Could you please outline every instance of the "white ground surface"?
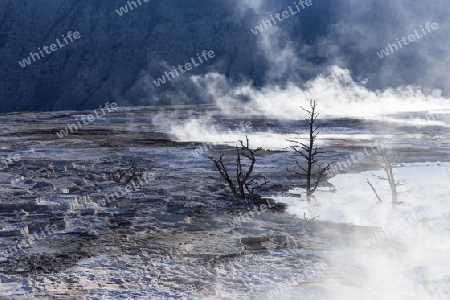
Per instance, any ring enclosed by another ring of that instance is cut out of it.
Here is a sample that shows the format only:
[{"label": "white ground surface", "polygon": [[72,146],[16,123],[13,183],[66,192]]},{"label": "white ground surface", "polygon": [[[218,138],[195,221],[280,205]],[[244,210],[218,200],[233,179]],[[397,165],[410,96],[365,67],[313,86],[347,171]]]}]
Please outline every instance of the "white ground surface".
[{"label": "white ground surface", "polygon": [[[408,182],[399,188],[399,200],[405,202],[393,211],[390,201],[390,192],[387,182],[376,179],[372,174],[383,176],[382,170],[364,172],[357,174],[339,174],[331,180],[337,189],[334,194],[324,190],[317,193],[316,197],[318,201],[308,204],[295,198],[280,197],[278,200],[290,203],[289,212],[301,216],[305,212],[312,217],[320,215],[319,219],[365,226],[381,226],[385,231],[363,243],[368,247],[358,248],[339,249],[328,251],[313,251],[313,254],[325,257],[334,264],[341,264],[350,269],[354,268],[360,271],[346,275],[347,279],[331,278],[319,286],[321,291],[318,295],[315,287],[285,289],[286,295],[294,293],[301,299],[359,299],[363,300],[380,299],[450,299],[450,258],[448,254],[450,247],[450,186],[450,163],[418,163],[405,165],[395,169],[396,179]],[[374,184],[384,202],[380,204],[366,182],[367,177]],[[381,240],[389,240],[395,243],[398,247],[385,247]],[[348,270],[343,269],[340,273],[345,274]],[[290,192],[301,192],[300,189]]]}]

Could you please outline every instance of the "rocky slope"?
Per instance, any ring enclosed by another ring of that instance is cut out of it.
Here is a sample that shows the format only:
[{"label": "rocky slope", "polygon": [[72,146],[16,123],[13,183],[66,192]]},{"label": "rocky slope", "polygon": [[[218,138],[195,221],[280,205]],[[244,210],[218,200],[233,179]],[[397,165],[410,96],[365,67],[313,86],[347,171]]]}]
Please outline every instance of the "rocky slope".
[{"label": "rocky slope", "polygon": [[[356,81],[368,82],[368,88],[383,88],[411,84],[447,90],[445,57],[446,3],[436,3],[431,7],[425,3],[396,5],[389,1],[370,1],[362,6],[349,0],[340,0],[331,6],[324,2],[314,0],[312,6],[258,35],[254,35],[250,30],[275,13],[281,13],[293,5],[292,1],[247,1],[223,0],[207,1],[156,0],[147,2],[120,17],[115,11],[128,3],[122,0],[65,0],[61,1],[41,0],[2,0],[0,6],[0,112],[77,109],[93,109],[108,101],[117,101],[121,105],[190,104],[215,101],[210,95],[205,95],[205,88],[192,83],[190,76],[217,72],[236,84],[249,81],[256,87],[292,82],[297,85],[316,76],[332,64],[350,70]],[[400,54],[381,60],[374,54],[391,40],[427,21],[438,22],[442,29],[426,37],[428,41],[402,50]],[[158,88],[153,81],[175,66],[188,62],[203,50],[214,50],[216,57],[180,77]],[[49,46],[70,31],[78,31],[82,37],[24,68],[17,64],[44,45]],[[428,10],[434,19],[429,21],[429,16],[418,16],[412,21],[412,11]]]}]

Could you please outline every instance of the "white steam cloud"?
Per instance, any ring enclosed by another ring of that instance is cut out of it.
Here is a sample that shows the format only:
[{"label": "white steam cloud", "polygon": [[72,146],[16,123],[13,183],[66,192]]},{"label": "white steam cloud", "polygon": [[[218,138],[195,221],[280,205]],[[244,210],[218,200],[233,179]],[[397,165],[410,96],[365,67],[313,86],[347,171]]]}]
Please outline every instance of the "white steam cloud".
[{"label": "white steam cloud", "polygon": [[[419,111],[440,110],[450,108],[450,99],[444,98],[438,89],[427,93],[417,86],[405,86],[394,89],[390,88],[383,91],[372,91],[365,87],[366,82],[355,82],[348,71],[333,65],[328,71],[309,81],[300,87],[292,83],[284,88],[272,85],[257,89],[246,83],[233,87],[223,75],[215,73],[192,77],[192,80],[210,96],[216,100],[216,104],[227,114],[264,115],[269,117],[285,119],[300,119],[301,115],[300,105],[307,106],[310,99],[317,99],[322,117],[349,117],[353,118],[376,117],[408,111]],[[241,98],[250,99],[246,104],[242,103]]]}]

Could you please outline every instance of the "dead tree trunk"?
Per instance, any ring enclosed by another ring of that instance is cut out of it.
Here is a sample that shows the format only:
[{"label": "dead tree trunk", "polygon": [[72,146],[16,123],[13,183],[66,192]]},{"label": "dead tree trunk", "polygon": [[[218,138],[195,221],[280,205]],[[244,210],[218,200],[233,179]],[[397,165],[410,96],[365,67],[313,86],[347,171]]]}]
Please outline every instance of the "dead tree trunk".
[{"label": "dead tree trunk", "polygon": [[393,164],[392,159],[384,148],[381,152],[382,157],[384,165],[382,165],[382,167],[385,172],[387,176],[388,182],[390,186],[392,198],[392,205],[397,205],[398,203],[397,185],[398,185],[395,180],[393,172]]},{"label": "dead tree trunk", "polygon": [[307,147],[307,156],[308,154],[307,161],[307,177],[306,190],[308,202],[310,201],[311,193],[312,195],[311,186],[311,179],[312,171],[313,159],[315,155],[312,150],[314,146],[314,142],[317,134],[315,136],[314,133],[317,129],[318,128],[314,129],[314,124],[318,116],[315,111],[316,106],[316,102],[315,101],[312,103],[310,103],[311,109],[311,111],[306,110],[309,114],[310,115],[310,119],[305,121],[307,121],[309,125],[309,147]]},{"label": "dead tree trunk", "polygon": [[[236,146],[236,177],[235,182],[231,179],[223,162],[223,154],[220,154],[219,160],[214,160],[211,156],[210,158],[221,175],[225,179],[233,194],[234,198],[238,201],[246,201],[248,200],[253,201],[255,190],[270,182],[261,173],[251,178],[251,175],[253,171],[256,160],[255,154],[263,148],[251,149],[250,147],[248,138],[246,135],[246,143],[240,140],[239,140],[241,147]],[[242,162],[242,156],[246,158],[250,161],[247,172],[245,171]]]},{"label": "dead tree trunk", "polygon": [[[379,165],[384,171],[387,177],[378,176],[374,176],[379,179],[388,181],[391,190],[392,206],[396,207],[395,206],[403,202],[398,201],[398,197],[397,186],[402,185],[401,181],[396,181],[394,175],[393,169],[396,164],[394,156],[385,148],[378,150],[382,161]],[[375,193],[380,202],[381,200],[371,184],[372,189]]]},{"label": "dead tree trunk", "polygon": [[300,107],[308,113],[309,117],[304,121],[308,124],[309,130],[309,141],[308,145],[294,140],[287,140],[290,142],[298,144],[291,147],[294,151],[302,156],[306,160],[307,164],[306,168],[302,166],[296,160],[296,165],[300,171],[294,171],[297,175],[306,175],[306,197],[308,202],[310,202],[311,197],[318,187],[320,183],[325,180],[324,176],[330,168],[330,163],[323,167],[319,167],[314,170],[317,162],[316,156],[324,152],[317,150],[317,146],[315,146],[315,141],[319,132],[318,130],[321,126],[315,126],[319,113],[316,111],[317,105],[316,101],[310,100],[310,110]]}]

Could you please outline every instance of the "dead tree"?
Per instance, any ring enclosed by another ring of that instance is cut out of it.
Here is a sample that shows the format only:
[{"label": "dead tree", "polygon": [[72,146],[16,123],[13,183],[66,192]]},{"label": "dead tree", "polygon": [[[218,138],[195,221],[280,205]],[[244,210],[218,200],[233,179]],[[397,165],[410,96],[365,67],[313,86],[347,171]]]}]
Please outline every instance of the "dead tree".
[{"label": "dead tree", "polygon": [[[255,154],[263,148],[251,149],[250,147],[248,138],[246,135],[246,143],[240,140],[240,147],[236,145],[236,152],[237,156],[236,161],[236,178],[233,180],[228,172],[223,160],[224,155],[220,154],[218,161],[210,157],[210,158],[221,175],[227,183],[233,194],[234,198],[238,201],[253,201],[260,196],[255,194],[255,190],[260,188],[269,182],[266,177],[260,174],[251,177],[256,161]],[[248,158],[249,162],[248,168],[245,172],[242,162],[242,157]]]},{"label": "dead tree", "polygon": [[[378,150],[379,154],[381,158],[381,163],[378,165],[385,171],[386,177],[379,176],[373,175],[375,177],[379,179],[388,181],[390,187],[392,200],[392,204],[393,206],[404,203],[398,201],[397,186],[405,184],[404,182],[396,181],[394,175],[393,168],[398,165],[397,161],[397,157],[385,148],[383,148]],[[367,180],[368,184],[370,185],[378,200],[382,202],[378,194],[370,182]]]},{"label": "dead tree", "polygon": [[326,181],[326,175],[330,168],[330,164],[329,163],[324,166],[317,166],[317,155],[325,152],[319,151],[315,143],[318,134],[320,126],[316,126],[315,124],[319,114],[316,110],[317,104],[315,100],[310,100],[310,110],[301,107],[306,113],[307,111],[309,117],[305,121],[309,127],[309,143],[305,144],[301,142],[293,140],[286,140],[288,141],[297,144],[290,147],[305,159],[307,164],[305,169],[297,160],[296,163],[298,171],[291,171],[300,176],[306,176],[306,193],[307,201],[310,202],[310,199],[318,187],[321,182]]},{"label": "dead tree", "polygon": [[131,162],[131,166],[129,168],[125,169],[120,169],[116,170],[116,172],[111,174],[113,181],[120,184],[121,183],[128,184],[131,182],[133,182],[140,186],[140,181],[145,171],[145,169],[139,168],[137,168],[137,164],[135,160]]}]

